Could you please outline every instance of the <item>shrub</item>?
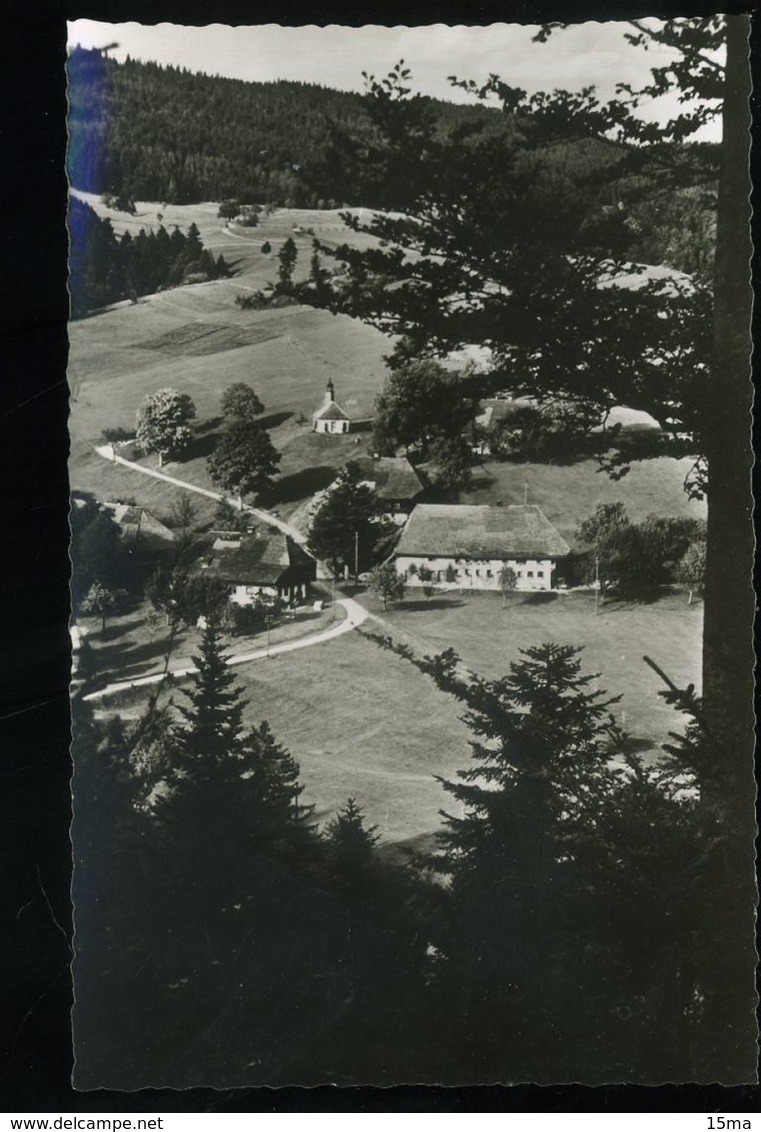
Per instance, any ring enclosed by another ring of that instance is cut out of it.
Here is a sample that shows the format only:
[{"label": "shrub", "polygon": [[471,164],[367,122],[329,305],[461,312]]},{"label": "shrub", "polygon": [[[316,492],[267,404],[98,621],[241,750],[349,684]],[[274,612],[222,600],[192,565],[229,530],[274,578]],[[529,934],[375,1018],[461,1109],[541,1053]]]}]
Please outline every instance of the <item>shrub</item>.
[{"label": "shrub", "polygon": [[251,633],[259,631],[264,627],[265,619],[265,611],[263,605],[259,602],[249,605],[239,605],[235,603],[230,603],[226,612],[235,633]]},{"label": "shrub", "polygon": [[130,431],[122,427],[115,427],[111,428],[103,428],[102,435],[104,439],[112,443],[133,440],[135,436],[134,430]]},{"label": "shrub", "polygon": [[241,533],[245,533],[250,525],[251,521],[250,515],[233,507],[227,500],[221,500],[216,508],[214,518],[215,528],[220,531]]},{"label": "shrub", "polygon": [[235,298],[235,304],[241,309],[260,309],[268,305],[268,300],[263,291],[259,290],[249,294],[238,294]]}]

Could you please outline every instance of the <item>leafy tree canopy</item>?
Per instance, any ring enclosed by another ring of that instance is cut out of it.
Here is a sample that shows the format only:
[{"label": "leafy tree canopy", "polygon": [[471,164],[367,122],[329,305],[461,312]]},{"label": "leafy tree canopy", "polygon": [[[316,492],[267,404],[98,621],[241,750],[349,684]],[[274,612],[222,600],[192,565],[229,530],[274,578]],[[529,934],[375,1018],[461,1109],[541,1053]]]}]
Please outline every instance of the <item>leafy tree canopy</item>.
[{"label": "leafy tree canopy", "polygon": [[242,420],[251,420],[261,415],[264,411],[264,406],[252,387],[242,382],[237,382],[228,387],[222,395],[221,402],[222,411],[226,417],[238,418]]},{"label": "leafy tree canopy", "polygon": [[400,601],[404,595],[405,586],[403,577],[399,574],[393,562],[387,562],[380,565],[372,571],[370,583],[372,589],[381,599],[385,612],[389,601]]},{"label": "leafy tree canopy", "polygon": [[196,417],[195,405],[189,395],[169,387],[165,387],[146,397],[136,414],[136,440],[145,451],[158,453],[161,466],[166,458],[176,458],[186,450],[192,438],[189,422]]},{"label": "leafy tree canopy", "polygon": [[330,562],[336,572],[341,566],[358,573],[372,564],[380,540],[385,532],[379,520],[382,510],[378,497],[372,488],[362,481],[358,466],[350,462],[345,467],[315,514],[309,534],[309,548],[316,557]]},{"label": "leafy tree canopy", "polygon": [[216,449],[207,460],[207,467],[214,482],[241,497],[245,494],[260,493],[270,487],[277,472],[281,457],[273,444],[268,432],[256,421],[238,417],[220,439]]},{"label": "leafy tree canopy", "polygon": [[451,372],[434,360],[406,361],[394,369],[385,382],[383,390],[377,398],[374,443],[377,449],[385,454],[393,454],[400,445],[407,450],[414,448],[425,458],[432,442],[439,438],[453,439],[460,435],[472,413],[472,400],[476,379]]}]

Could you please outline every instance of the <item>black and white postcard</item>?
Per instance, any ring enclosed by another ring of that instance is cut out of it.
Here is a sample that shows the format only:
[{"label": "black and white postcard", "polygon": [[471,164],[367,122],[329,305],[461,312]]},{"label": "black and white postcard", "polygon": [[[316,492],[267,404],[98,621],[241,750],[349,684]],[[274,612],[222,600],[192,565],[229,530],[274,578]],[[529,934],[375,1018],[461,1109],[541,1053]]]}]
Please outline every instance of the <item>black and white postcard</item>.
[{"label": "black and white postcard", "polygon": [[67,26],[73,784],[74,1084],[76,1089],[369,1085],[752,1083],[756,1078],[750,350],[749,64],[747,18],[718,15],[552,25],[311,26],[71,22]]}]

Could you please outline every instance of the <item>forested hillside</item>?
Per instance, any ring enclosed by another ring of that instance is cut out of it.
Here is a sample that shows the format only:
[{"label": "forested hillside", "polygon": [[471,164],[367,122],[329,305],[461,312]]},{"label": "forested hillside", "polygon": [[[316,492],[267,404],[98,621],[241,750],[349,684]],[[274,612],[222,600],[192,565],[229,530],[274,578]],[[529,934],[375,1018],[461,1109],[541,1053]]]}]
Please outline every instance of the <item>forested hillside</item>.
[{"label": "forested hillside", "polygon": [[[91,50],[75,49],[68,60],[70,149],[69,174],[73,186],[86,191],[122,193],[131,198],[184,204],[232,197],[245,202],[269,202],[290,207],[319,206],[320,201],[301,174],[322,167],[336,126],[358,139],[371,129],[363,110],[363,96],[299,82],[255,83],[191,73],[187,70],[128,60],[122,65]],[[445,133],[455,122],[483,119],[497,112],[426,99]],[[344,184],[337,169],[326,204],[361,203],[354,199],[355,186]]]},{"label": "forested hillside", "polygon": [[[405,171],[392,162],[385,168],[378,166],[378,125],[373,119],[373,99],[300,82],[250,83],[130,60],[122,64],[77,47],[68,60],[70,115],[69,179],[75,188],[95,193],[111,193],[126,201],[137,199],[178,204],[225,200],[291,207],[321,208],[348,205],[405,210],[429,186],[417,183],[422,166],[417,162]],[[675,184],[673,152],[667,182],[659,184],[659,157],[652,150],[635,153],[593,138],[543,146],[532,145],[531,128],[482,103],[466,106],[421,97],[414,102],[421,135],[434,136],[442,148],[444,169],[448,145],[472,157],[472,183],[486,185],[504,177],[504,163],[485,169],[481,154],[484,138],[504,137],[505,147],[526,147],[521,174],[531,180],[538,192],[624,214],[629,233],[627,241],[632,259],[710,275],[714,240],[716,153],[712,145],[685,145],[676,159],[684,174]]]},{"label": "forested hillside", "polygon": [[191,223],[186,235],[176,226],[170,234],[161,224],[156,231],[141,229],[134,239],[128,231],[117,237],[108,219],[101,219],[89,205],[72,196],[69,203],[69,228],[71,236],[70,272],[71,317],[78,318],[99,307],[128,298],[132,299],[170,287],[224,277],[231,273],[222,255],[215,258],[203,245],[197,227]]}]

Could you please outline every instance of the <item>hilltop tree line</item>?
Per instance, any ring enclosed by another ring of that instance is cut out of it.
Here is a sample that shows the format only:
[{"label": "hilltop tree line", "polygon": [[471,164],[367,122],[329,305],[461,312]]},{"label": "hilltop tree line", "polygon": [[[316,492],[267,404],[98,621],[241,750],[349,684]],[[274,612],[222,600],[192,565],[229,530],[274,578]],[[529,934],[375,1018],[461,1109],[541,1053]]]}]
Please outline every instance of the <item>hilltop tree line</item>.
[{"label": "hilltop tree line", "polygon": [[[188,70],[129,59],[122,64],[77,47],[68,59],[71,137],[69,172],[74,187],[97,193],[110,192],[134,199],[182,204],[230,198],[246,202],[267,202],[286,206],[335,207],[356,196],[357,184],[343,181],[340,175],[323,176],[337,121],[355,138],[371,130],[363,110],[362,96],[310,84],[288,81],[256,83],[192,73]],[[485,111],[429,100],[443,132],[463,118],[481,118]],[[304,175],[314,170],[314,186]]]},{"label": "hilltop tree line", "polygon": [[[418,97],[412,121],[409,106],[399,106],[396,88],[366,75],[369,97],[296,82],[255,83],[191,73],[186,70],[129,60],[122,64],[77,47],[68,59],[70,114],[69,177],[76,188],[118,197],[180,204],[226,199],[291,207],[336,207],[344,204],[405,209],[417,197],[427,173],[424,165],[399,168],[392,148],[400,143],[423,144],[431,138],[464,154],[470,179],[510,176],[508,152],[518,144],[524,154],[523,177],[537,182],[539,193],[561,192],[586,203],[594,200],[612,212],[624,208],[631,232],[633,257],[690,271],[710,271],[715,202],[716,156],[712,145],[684,146],[688,168],[698,165],[706,188],[696,191],[688,176],[679,187],[645,164],[633,169],[619,149],[592,137],[536,143],[529,123],[516,130],[513,118],[479,104],[465,105]],[[488,138],[499,167],[484,166],[478,139]],[[391,120],[392,145],[380,163],[377,159]],[[393,81],[407,82],[401,67]]]},{"label": "hilltop tree line", "polygon": [[79,318],[102,306],[128,298],[135,302],[139,296],[188,283],[229,276],[230,270],[222,255],[215,258],[203,245],[197,226],[192,223],[185,234],[176,226],[170,233],[160,224],[156,230],[141,229],[135,237],[128,231],[117,237],[109,220],[100,218],[88,204],[72,196],[69,205],[69,221],[71,240],[69,285],[72,317]]},{"label": "hilltop tree line", "polygon": [[[137,721],[101,714],[75,699],[75,897],[77,928],[75,1034],[78,1087],[363,1083],[512,1081],[709,1080],[715,1075],[710,1026],[712,952],[701,905],[711,883],[701,848],[705,822],[700,791],[701,762],[708,754],[697,731],[673,743],[660,767],[649,770],[631,750],[613,715],[617,699],[597,689],[572,645],[533,646],[497,681],[466,677],[454,653],[419,661],[404,647],[395,650],[464,706],[473,758],[454,781],[444,781],[444,823],[432,849],[403,864],[377,852],[378,835],[353,797],[318,830],[313,807],[304,801],[298,763],[263,721],[252,723],[214,627],[204,630],[191,685],[161,706],[155,696]],[[670,697],[684,710],[699,711],[689,692]]]}]

